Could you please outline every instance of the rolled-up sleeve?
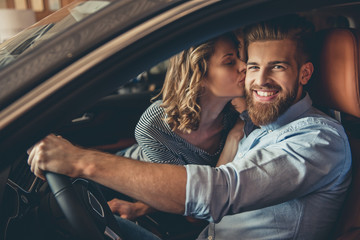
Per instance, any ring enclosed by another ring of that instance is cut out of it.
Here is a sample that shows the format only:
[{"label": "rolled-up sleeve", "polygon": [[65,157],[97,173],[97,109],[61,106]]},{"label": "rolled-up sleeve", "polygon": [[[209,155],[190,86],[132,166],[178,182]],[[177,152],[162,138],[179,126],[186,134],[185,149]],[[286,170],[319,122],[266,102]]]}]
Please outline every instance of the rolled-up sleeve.
[{"label": "rolled-up sleeve", "polygon": [[316,126],[312,125],[311,128],[306,126],[302,129],[297,129],[295,133],[290,131],[278,133],[269,133],[267,137],[262,136],[262,142],[258,142],[256,147],[241,155],[241,147],[234,161],[216,168],[212,168],[208,166],[190,165],[185,166],[187,171],[186,201],[185,210],[185,215],[203,219],[213,222],[219,222],[224,216],[257,209],[281,203],[310,193],[320,188],[329,187],[329,189],[335,187],[345,179],[338,179],[350,170],[351,158],[346,136],[339,133],[336,129],[321,125]]}]

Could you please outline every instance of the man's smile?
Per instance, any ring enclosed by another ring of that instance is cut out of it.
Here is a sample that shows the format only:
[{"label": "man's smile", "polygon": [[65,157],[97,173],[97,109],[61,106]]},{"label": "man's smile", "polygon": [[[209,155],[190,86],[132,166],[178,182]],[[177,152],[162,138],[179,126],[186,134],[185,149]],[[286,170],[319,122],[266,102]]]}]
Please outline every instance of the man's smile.
[{"label": "man's smile", "polygon": [[266,97],[275,95],[278,91],[267,91],[257,90],[259,91],[255,91],[258,95],[262,97]]},{"label": "man's smile", "polygon": [[257,89],[259,90],[253,89],[254,96],[257,100],[264,101],[270,101],[274,99],[278,96],[279,92],[279,90],[274,90],[266,89],[268,90]]}]

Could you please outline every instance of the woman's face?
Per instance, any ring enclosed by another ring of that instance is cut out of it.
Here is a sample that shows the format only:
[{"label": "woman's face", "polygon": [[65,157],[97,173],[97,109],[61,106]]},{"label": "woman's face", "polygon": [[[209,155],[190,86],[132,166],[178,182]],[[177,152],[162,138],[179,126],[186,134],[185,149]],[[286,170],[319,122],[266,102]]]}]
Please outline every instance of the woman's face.
[{"label": "woman's face", "polygon": [[214,53],[210,58],[208,64],[208,72],[204,82],[204,86],[207,92],[217,97],[226,98],[227,101],[235,97],[244,96],[246,65],[246,63],[240,60],[239,55],[243,57],[243,48],[240,48],[240,53],[238,52],[238,48],[233,41],[225,37],[221,37],[215,42],[215,46]]}]

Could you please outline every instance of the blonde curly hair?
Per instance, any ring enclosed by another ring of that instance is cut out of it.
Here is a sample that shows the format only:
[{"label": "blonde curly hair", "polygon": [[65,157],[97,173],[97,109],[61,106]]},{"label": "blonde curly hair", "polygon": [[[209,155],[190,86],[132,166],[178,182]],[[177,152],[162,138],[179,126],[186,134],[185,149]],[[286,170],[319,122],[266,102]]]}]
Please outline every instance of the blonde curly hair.
[{"label": "blonde curly hair", "polygon": [[169,65],[163,86],[159,94],[153,98],[157,98],[162,94],[162,102],[161,107],[164,108],[166,115],[165,121],[169,124],[173,131],[177,129],[183,132],[189,133],[194,130],[198,129],[200,121],[200,116],[201,108],[198,101],[203,91],[201,83],[207,75],[208,69],[208,62],[215,50],[215,44],[219,38],[224,37],[231,39],[237,46],[238,42],[233,33],[227,33],[206,42],[183,51],[170,59]]}]

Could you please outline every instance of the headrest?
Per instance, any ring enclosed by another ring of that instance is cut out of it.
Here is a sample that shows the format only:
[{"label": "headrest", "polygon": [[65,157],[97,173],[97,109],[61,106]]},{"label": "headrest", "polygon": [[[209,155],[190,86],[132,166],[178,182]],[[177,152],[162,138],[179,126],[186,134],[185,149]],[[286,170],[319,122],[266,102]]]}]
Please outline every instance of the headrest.
[{"label": "headrest", "polygon": [[314,64],[316,72],[314,78],[310,80],[308,89],[315,106],[325,107],[352,115],[359,118],[360,116],[360,84],[359,75],[360,63],[359,32],[354,29],[332,29],[318,32],[315,38],[315,51],[320,54],[315,58]]}]

